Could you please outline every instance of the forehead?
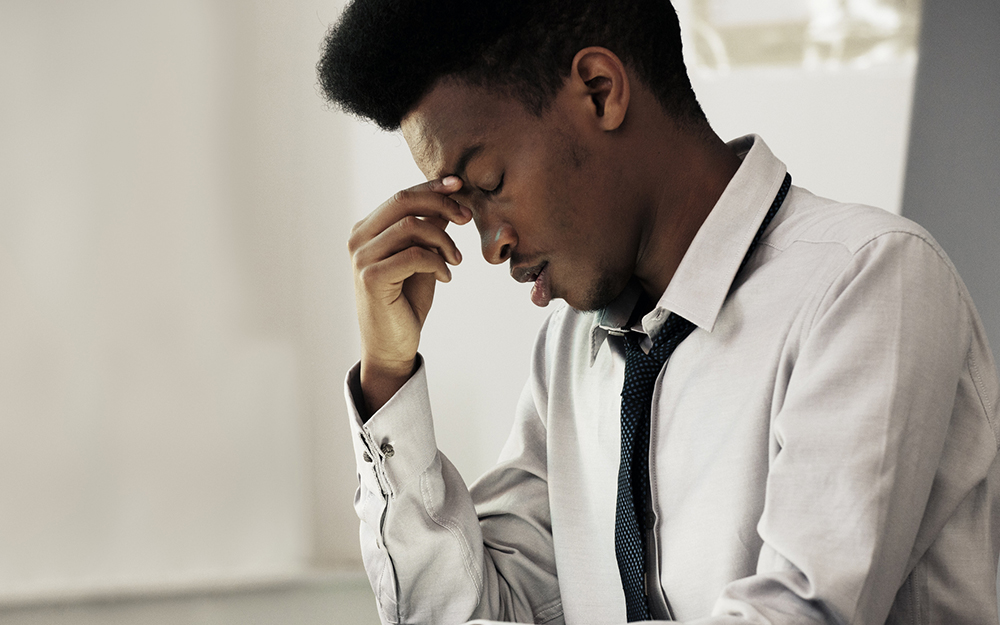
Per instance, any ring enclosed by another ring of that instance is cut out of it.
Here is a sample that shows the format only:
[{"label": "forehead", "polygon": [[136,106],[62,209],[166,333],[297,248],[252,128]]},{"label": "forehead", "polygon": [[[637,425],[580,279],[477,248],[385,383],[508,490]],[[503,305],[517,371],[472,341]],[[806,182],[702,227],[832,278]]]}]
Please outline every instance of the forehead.
[{"label": "forehead", "polygon": [[402,121],[401,130],[416,163],[428,179],[454,173],[462,157],[471,151],[511,141],[514,131],[523,130],[532,117],[520,102],[510,97],[497,94],[484,88],[465,85],[454,81],[443,81],[435,85]]}]

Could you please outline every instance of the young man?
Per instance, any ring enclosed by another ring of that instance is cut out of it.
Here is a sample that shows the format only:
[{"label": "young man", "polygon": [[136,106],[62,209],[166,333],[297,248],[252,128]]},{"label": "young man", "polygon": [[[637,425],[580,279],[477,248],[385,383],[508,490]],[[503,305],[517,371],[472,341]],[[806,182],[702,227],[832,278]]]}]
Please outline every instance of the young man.
[{"label": "young man", "polygon": [[[483,1],[356,0],[329,34],[318,72],[326,95],[344,109],[402,132],[428,182],[398,193],[356,226],[350,238],[363,354],[346,381],[360,480],[356,501],[365,562],[385,623],[457,623],[473,618],[545,623],[605,623],[668,618],[699,623],[997,623],[996,571],[1000,534],[997,373],[978,316],[952,265],[927,233],[906,219],[869,207],[837,204],[791,185],[784,166],[755,135],[726,144],[713,133],[697,103],[684,70],[676,15],[667,0]],[[564,300],[538,334],[531,374],[499,464],[469,489],[435,444],[418,336],[438,282],[462,257],[444,227],[475,220],[488,262],[509,264],[513,279],[533,282],[532,301]]]}]

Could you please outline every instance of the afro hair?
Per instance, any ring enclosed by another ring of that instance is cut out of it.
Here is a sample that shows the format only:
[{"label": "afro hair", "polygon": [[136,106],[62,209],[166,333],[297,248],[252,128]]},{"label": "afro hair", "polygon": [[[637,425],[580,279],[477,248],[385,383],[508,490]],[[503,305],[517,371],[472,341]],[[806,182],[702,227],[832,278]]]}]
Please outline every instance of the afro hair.
[{"label": "afro hair", "polygon": [[670,0],[354,0],[327,34],[317,68],[320,85],[326,98],[348,113],[368,119],[387,130],[397,130],[402,120],[441,77],[449,77],[514,97],[536,115],[542,115],[567,78],[576,52],[588,46],[602,46],[616,53],[652,91],[665,110],[681,122],[700,125],[706,120],[693,92],[683,61],[679,24]]}]

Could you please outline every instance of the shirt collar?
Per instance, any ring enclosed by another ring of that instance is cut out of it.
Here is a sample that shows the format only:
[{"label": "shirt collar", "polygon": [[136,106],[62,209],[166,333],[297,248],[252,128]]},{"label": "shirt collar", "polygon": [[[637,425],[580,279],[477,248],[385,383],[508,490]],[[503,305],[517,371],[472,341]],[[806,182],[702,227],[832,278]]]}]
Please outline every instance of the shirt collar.
[{"label": "shirt collar", "polygon": [[[653,309],[642,318],[640,330],[654,337],[672,311],[705,330],[711,332],[745,254],[780,188],[786,173],[786,166],[774,156],[761,138],[756,135],[748,135],[727,143],[739,155],[743,162],[693,239],[669,284]],[[591,331],[591,366],[608,334],[621,334],[628,330],[626,326],[640,294],[639,286],[631,282],[622,294],[594,315]]]}]

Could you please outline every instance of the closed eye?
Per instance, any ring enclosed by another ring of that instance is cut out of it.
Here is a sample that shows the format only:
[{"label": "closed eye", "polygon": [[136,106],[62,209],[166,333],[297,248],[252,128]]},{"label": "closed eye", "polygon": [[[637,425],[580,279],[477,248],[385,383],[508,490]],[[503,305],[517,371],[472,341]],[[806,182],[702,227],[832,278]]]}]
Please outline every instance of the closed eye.
[{"label": "closed eye", "polygon": [[492,197],[498,195],[501,191],[503,187],[504,181],[504,174],[501,174],[500,179],[497,184],[493,189],[488,190],[484,189],[480,189],[483,195],[487,197]]}]

